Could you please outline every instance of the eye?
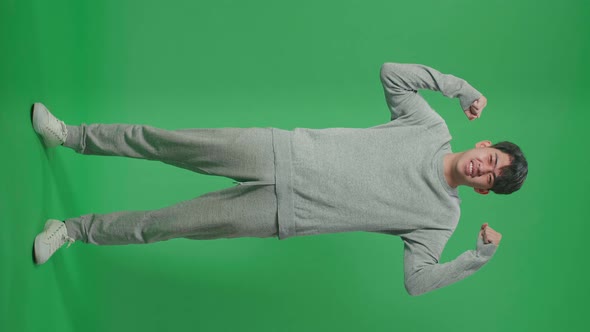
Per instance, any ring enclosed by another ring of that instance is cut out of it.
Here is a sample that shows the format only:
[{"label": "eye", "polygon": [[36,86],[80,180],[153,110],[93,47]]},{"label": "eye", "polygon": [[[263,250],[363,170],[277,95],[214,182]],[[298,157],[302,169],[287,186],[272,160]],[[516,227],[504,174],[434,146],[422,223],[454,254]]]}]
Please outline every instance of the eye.
[{"label": "eye", "polygon": [[493,158],[490,154],[489,160],[490,164],[493,162]]}]

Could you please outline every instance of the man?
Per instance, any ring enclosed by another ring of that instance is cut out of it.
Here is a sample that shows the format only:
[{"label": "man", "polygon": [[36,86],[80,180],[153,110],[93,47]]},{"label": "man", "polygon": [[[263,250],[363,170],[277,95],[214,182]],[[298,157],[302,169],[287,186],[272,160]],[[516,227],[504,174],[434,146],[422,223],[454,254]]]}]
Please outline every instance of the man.
[{"label": "man", "polygon": [[48,220],[43,231],[36,237],[34,247],[37,264],[42,264],[67,241],[79,241],[103,245],[147,243],[181,237],[192,239],[277,236],[282,239],[294,236],[350,231],[377,232],[400,236],[404,243],[405,286],[409,294],[417,295],[445,286],[471,275],[492,258],[502,237],[486,223],[480,229],[475,250],[468,250],[451,262],[439,263],[441,253],[458,222],[460,212],[457,186],[471,186],[478,194],[497,193],[508,194],[520,188],[528,172],[527,163],[520,149],[512,143],[504,142],[494,145],[487,141],[478,142],[474,149],[453,154],[450,145],[451,137],[444,121],[416,91],[420,89],[436,90],[448,97],[457,97],[469,120],[478,119],[487,103],[487,99],[465,81],[422,65],[385,63],[381,70],[381,79],[391,116],[391,122],[372,128],[297,129],[290,131],[273,128],[240,128],[167,130],[135,125],[95,125],[67,126],[55,117],[40,103],[33,105],[33,125],[48,147],[63,145],[83,154],[110,155],[156,160],[204,174],[226,176],[236,180],[238,185],[157,211],[127,211],[101,215],[91,214],[62,221]]}]

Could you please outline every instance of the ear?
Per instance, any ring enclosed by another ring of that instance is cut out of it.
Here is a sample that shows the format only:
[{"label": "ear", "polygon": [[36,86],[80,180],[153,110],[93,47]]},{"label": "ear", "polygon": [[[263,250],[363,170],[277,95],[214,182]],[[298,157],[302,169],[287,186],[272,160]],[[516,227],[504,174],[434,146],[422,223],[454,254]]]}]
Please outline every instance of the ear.
[{"label": "ear", "polygon": [[487,140],[485,140],[483,141],[477,142],[475,145],[476,148],[481,148],[488,147],[492,145],[491,141]]},{"label": "ear", "polygon": [[489,194],[489,190],[485,189],[474,188],[474,191],[480,194],[485,195]]}]

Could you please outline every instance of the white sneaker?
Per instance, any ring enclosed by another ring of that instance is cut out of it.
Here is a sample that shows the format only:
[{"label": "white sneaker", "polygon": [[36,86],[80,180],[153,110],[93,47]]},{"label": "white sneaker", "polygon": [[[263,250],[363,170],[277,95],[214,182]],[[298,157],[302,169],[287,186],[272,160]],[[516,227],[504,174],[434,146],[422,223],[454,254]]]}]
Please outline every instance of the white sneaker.
[{"label": "white sneaker", "polygon": [[69,242],[68,247],[69,248],[71,244],[75,242],[75,240],[67,235],[67,230],[64,222],[50,218],[46,223],[43,231],[36,236],[34,243],[34,251],[35,263],[39,265],[44,263],[67,241]]},{"label": "white sneaker", "polygon": [[65,143],[67,136],[67,129],[65,123],[54,116],[49,111],[42,103],[35,103],[33,107],[33,113],[32,118],[34,130],[42,137],[45,145],[49,148],[55,147]]}]

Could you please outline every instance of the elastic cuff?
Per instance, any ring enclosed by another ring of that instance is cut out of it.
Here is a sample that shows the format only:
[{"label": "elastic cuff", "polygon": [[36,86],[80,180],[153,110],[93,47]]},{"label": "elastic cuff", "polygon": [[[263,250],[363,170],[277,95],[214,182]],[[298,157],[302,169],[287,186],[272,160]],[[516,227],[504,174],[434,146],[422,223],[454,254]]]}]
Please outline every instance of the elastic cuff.
[{"label": "elastic cuff", "polygon": [[77,241],[87,242],[85,238],[83,236],[81,232],[81,228],[79,218],[75,218],[73,219],[68,219],[64,221],[64,222],[66,226],[68,236],[76,240]]},{"label": "elastic cuff", "polygon": [[474,88],[470,86],[466,81],[464,85],[460,94],[458,97],[459,98],[462,109],[464,110],[468,109],[475,100],[479,99],[482,95],[481,93]]},{"label": "elastic cuff", "polygon": [[479,257],[487,258],[488,259],[492,257],[495,253],[496,250],[498,246],[496,244],[492,243],[484,244],[482,239],[480,237],[477,242],[477,253]]},{"label": "elastic cuff", "polygon": [[77,152],[81,153],[84,148],[82,142],[82,135],[84,130],[83,126],[75,126],[67,125],[67,137],[65,142],[63,146],[73,149]]}]

